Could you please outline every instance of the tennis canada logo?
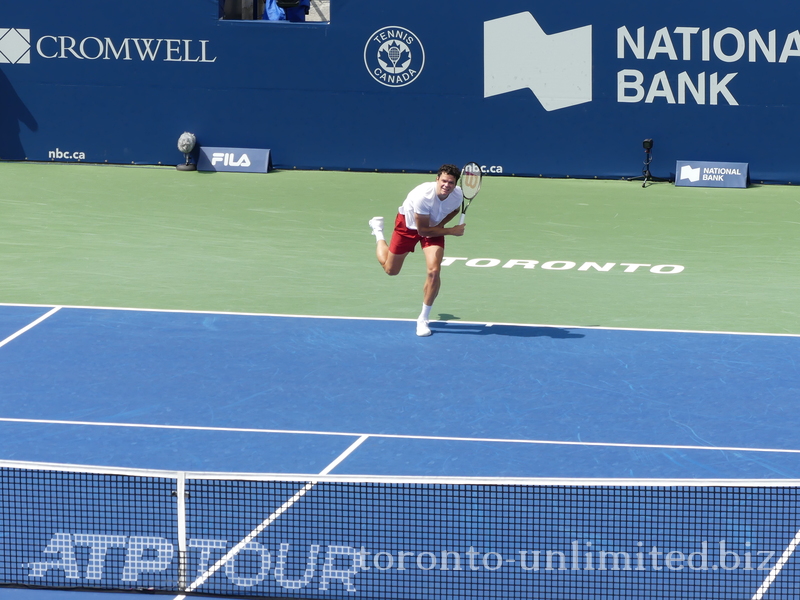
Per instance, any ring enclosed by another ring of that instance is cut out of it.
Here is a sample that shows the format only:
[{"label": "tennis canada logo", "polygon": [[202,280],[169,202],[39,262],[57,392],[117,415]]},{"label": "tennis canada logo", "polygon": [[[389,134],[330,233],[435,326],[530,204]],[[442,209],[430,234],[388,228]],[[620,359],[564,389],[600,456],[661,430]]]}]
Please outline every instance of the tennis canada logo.
[{"label": "tennis canada logo", "polygon": [[11,64],[30,64],[30,29],[0,28],[0,63]]},{"label": "tennis canada logo", "polygon": [[394,26],[389,26],[378,30],[370,36],[364,50],[364,59],[366,67],[372,77],[381,84],[390,87],[400,87],[408,85],[418,78],[424,67],[425,61],[425,54],[423,46],[416,35],[405,28]]}]

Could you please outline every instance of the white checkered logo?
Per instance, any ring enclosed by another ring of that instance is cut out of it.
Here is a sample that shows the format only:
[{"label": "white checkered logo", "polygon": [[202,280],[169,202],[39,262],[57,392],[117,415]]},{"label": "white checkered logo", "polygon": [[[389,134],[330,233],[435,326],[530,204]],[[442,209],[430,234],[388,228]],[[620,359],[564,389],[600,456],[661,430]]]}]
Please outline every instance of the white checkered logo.
[{"label": "white checkered logo", "polygon": [[30,64],[30,29],[5,28],[0,28],[0,64]]}]

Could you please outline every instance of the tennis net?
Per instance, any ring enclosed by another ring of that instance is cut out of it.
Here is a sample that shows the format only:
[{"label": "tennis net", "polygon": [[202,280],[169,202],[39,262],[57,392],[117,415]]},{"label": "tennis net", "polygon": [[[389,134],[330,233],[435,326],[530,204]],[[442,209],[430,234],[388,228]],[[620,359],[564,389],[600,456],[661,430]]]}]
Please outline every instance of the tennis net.
[{"label": "tennis net", "polygon": [[223,474],[110,469],[4,461],[0,463],[0,585],[249,597],[388,599],[560,598],[573,600],[614,598],[795,599],[800,580],[795,546],[800,542],[800,481],[681,481],[395,478],[333,476]]}]

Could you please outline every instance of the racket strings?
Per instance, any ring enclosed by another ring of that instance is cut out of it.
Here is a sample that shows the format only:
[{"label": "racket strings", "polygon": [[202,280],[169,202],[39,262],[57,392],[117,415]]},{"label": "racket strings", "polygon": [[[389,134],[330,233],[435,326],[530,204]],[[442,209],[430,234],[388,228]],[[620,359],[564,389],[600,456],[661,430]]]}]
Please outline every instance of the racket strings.
[{"label": "racket strings", "polygon": [[482,177],[482,173],[478,164],[473,162],[474,163],[468,163],[462,170],[461,185],[462,191],[466,200],[471,200],[476,196],[480,189]]}]

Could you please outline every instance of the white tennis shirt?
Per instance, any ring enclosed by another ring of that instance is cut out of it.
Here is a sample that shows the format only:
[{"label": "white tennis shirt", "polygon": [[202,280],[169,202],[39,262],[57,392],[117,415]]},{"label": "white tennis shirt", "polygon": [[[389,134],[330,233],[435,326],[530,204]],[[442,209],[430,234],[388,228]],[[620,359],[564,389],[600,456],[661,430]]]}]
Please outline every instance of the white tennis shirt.
[{"label": "white tennis shirt", "polygon": [[412,189],[407,196],[402,206],[397,211],[405,216],[406,226],[410,229],[417,229],[415,214],[430,215],[430,226],[436,226],[449,214],[461,206],[463,195],[461,188],[457,185],[445,200],[439,200],[436,194],[436,182],[426,182]]}]

